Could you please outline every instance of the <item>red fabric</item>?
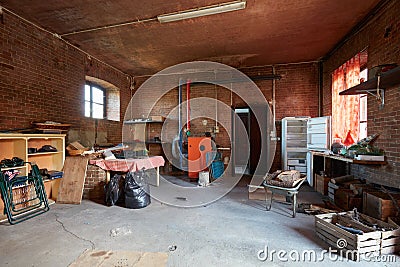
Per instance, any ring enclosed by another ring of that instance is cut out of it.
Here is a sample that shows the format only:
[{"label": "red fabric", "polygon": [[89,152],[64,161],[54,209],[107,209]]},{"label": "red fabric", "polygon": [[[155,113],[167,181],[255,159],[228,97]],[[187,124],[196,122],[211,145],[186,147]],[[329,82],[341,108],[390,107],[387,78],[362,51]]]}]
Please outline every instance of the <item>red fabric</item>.
[{"label": "red fabric", "polygon": [[117,159],[107,160],[103,159],[97,160],[90,160],[89,164],[95,165],[105,170],[117,171],[126,172],[133,172],[144,169],[149,169],[164,166],[165,161],[162,156],[156,156],[140,159]]},{"label": "red fabric", "polygon": [[344,141],[343,140],[343,144],[346,146],[349,146],[355,143],[354,140],[351,135],[350,131],[348,131],[348,133]]},{"label": "red fabric", "polygon": [[343,96],[339,95],[340,92],[353,86],[359,84],[360,62],[358,54],[357,56],[348,61],[336,70],[334,72],[332,76],[332,136],[340,138],[343,143],[349,133],[354,141],[359,139],[359,109],[360,95],[347,95]]}]

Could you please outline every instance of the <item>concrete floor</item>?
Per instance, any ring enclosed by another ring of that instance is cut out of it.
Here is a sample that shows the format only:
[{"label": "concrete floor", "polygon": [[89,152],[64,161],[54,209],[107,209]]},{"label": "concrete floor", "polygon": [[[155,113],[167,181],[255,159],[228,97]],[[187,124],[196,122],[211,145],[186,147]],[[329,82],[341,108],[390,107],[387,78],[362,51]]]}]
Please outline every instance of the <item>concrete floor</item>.
[{"label": "concrete floor", "polygon": [[[222,199],[208,206],[199,208],[175,208],[154,201],[145,209],[133,210],[115,206],[109,207],[89,201],[83,201],[81,205],[69,205],[53,204],[49,212],[17,225],[11,226],[6,223],[0,224],[0,266],[68,266],[83,252],[88,249],[107,250],[126,250],[144,252],[167,252],[169,256],[167,266],[307,266],[311,265],[322,266],[322,262],[292,261],[283,262],[276,257],[262,261],[258,259],[258,252],[268,246],[268,250],[298,250],[300,253],[305,250],[314,250],[318,253],[329,247],[314,234],[314,216],[298,213],[297,218],[291,218],[290,206],[280,203],[274,203],[272,210],[268,212],[264,210],[264,201],[248,200],[246,181],[242,181],[238,186]],[[335,266],[398,266],[400,257],[396,257],[397,263],[365,262],[359,263],[340,258],[335,261]],[[299,195],[299,203],[320,201],[318,194],[305,187]],[[323,263],[331,265],[333,261],[326,256]],[[170,251],[170,246],[176,246],[176,250]]]}]

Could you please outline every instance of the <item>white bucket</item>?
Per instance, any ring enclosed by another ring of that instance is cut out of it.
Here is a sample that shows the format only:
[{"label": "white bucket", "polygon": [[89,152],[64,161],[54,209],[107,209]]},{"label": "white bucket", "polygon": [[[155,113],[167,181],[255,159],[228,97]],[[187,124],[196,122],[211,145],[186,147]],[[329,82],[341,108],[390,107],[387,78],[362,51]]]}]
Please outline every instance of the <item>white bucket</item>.
[{"label": "white bucket", "polygon": [[200,186],[204,186],[204,187],[209,185],[210,181],[209,180],[209,172],[207,171],[201,171],[200,173],[199,171],[199,176],[198,183]]}]

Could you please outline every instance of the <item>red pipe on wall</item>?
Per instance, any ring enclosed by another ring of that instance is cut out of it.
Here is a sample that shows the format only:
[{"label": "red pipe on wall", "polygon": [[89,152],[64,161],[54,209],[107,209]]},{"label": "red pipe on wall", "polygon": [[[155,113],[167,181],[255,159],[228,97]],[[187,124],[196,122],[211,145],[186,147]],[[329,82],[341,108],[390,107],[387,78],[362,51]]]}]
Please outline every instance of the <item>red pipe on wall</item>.
[{"label": "red pipe on wall", "polygon": [[186,88],[187,98],[187,130],[190,130],[190,86],[191,80],[187,80]]}]

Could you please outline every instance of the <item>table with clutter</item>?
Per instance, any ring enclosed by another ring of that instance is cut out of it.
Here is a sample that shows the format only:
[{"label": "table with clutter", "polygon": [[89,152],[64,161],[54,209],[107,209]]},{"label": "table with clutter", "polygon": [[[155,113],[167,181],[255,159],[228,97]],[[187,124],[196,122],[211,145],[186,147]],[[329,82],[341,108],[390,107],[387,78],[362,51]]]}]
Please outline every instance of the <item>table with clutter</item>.
[{"label": "table with clutter", "polygon": [[156,179],[155,186],[159,186],[159,167],[164,166],[165,162],[164,158],[161,156],[152,156],[148,157],[135,158],[119,159],[93,159],[89,161],[90,164],[95,165],[99,167],[107,172],[107,181],[109,181],[111,171],[122,172],[135,172],[141,170],[156,169]]}]

